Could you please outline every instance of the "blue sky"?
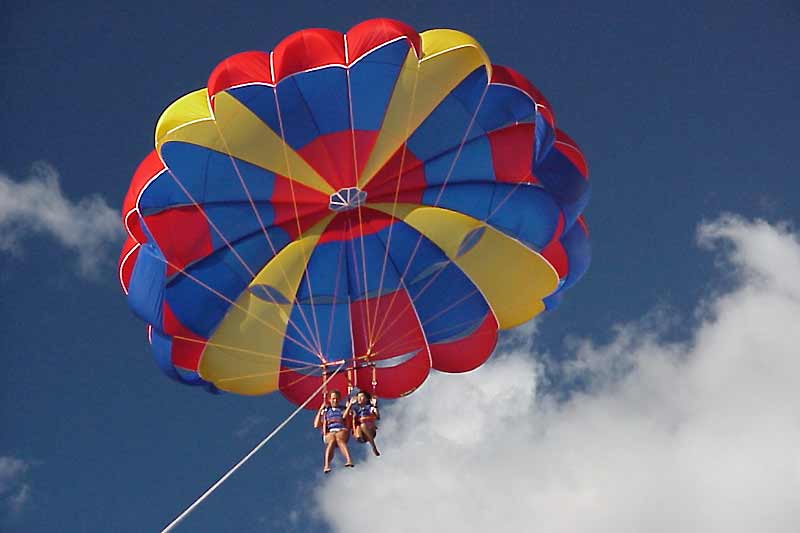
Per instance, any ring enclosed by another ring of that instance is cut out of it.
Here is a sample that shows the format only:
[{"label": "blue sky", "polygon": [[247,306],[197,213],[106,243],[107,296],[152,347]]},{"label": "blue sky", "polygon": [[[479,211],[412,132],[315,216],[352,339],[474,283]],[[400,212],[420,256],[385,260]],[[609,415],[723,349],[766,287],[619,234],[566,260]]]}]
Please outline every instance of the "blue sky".
[{"label": "blue sky", "polygon": [[[791,1],[684,3],[678,6],[657,2],[489,3],[342,2],[214,2],[38,4],[12,1],[5,4],[2,95],[5,104],[0,127],[5,148],[0,153],[0,352],[3,365],[0,409],[0,522],[4,531],[153,531],[165,524],[292,410],[283,398],[216,397],[172,384],[157,370],[148,353],[142,324],[129,312],[116,280],[117,234],[103,230],[122,199],[136,164],[151,149],[154,124],[162,109],[182,94],[203,86],[210,70],[224,57],[243,50],[268,49],[297,28],[322,26],[344,31],[362,19],[383,16],[401,19],[416,28],[453,27],[477,37],[493,61],[522,71],[552,102],[558,124],[579,142],[588,161],[594,189],[587,215],[593,246],[593,267],[556,312],[538,321],[523,361],[554,360],[548,394],[557,394],[575,373],[557,362],[594,354],[601,360],[613,349],[580,352],[573,346],[625,346],[616,324],[639,324],[641,316],[668,316],[664,342],[688,343],[701,337],[697,309],[723,295],[745,290],[739,269],[775,273],[754,265],[759,251],[746,248],[747,236],[769,235],[748,220],[796,223],[800,214],[796,126],[800,121],[800,63],[800,8]],[[318,498],[320,441],[304,414],[186,520],[184,531],[336,530],[342,526]],[[96,236],[82,249],[34,213],[58,205],[70,226]],[[726,213],[743,217],[717,227],[717,252],[696,245],[698,226]],[[374,460],[362,485],[387,475]],[[792,238],[783,234],[777,245],[791,250]],[[426,483],[424,472],[406,488]],[[352,489],[340,474],[337,488]],[[400,438],[395,458],[405,456]],[[52,204],[35,200],[51,193]],[[397,406],[398,421],[408,413]],[[638,362],[648,356],[636,348]]]}]

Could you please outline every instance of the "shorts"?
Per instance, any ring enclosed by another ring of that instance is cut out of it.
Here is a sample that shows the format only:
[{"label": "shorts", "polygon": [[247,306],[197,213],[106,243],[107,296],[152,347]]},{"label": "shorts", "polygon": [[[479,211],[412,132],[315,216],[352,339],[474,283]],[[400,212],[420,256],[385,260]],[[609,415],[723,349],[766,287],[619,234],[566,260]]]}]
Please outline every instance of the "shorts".
[{"label": "shorts", "polygon": [[337,428],[329,429],[326,434],[321,435],[324,443],[325,439],[325,438],[327,434],[334,434],[341,431],[348,431],[348,428],[344,427],[340,428]]}]

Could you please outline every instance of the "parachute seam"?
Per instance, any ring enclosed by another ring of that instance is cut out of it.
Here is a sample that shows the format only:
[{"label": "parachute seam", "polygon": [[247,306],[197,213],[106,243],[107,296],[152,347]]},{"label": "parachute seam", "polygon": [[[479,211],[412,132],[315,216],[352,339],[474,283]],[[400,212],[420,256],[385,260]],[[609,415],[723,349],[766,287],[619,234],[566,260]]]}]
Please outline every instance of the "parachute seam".
[{"label": "parachute seam", "polygon": [[123,271],[126,263],[129,258],[141,245],[142,243],[136,242],[134,247],[125,255],[120,264],[119,271],[119,275],[120,283],[126,295],[128,294],[128,288],[123,279]]}]

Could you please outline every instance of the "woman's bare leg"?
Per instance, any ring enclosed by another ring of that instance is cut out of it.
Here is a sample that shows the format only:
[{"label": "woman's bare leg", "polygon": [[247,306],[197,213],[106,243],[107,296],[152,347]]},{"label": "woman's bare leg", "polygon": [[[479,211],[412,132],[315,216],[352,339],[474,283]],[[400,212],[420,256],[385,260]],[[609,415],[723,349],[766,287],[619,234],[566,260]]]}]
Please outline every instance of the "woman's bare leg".
[{"label": "woman's bare leg", "polygon": [[336,443],[336,440],[333,433],[329,433],[325,435],[324,440],[326,444],[324,455],[324,466],[323,471],[327,473],[331,470],[330,467],[330,462],[332,458],[333,454],[334,447]]},{"label": "woman's bare leg", "polygon": [[360,428],[360,433],[369,443],[375,456],[380,456],[378,449],[374,440],[375,436],[374,430],[365,424],[361,424],[359,430]]},{"label": "woman's bare leg", "polygon": [[340,451],[344,457],[346,462],[345,465],[353,465],[350,455],[347,443],[349,436],[349,431],[340,431],[335,433],[335,440],[338,447]]},{"label": "woman's bare leg", "polygon": [[361,443],[366,442],[366,438],[363,434],[361,427],[364,424],[361,424],[355,428],[354,433],[355,438]]}]

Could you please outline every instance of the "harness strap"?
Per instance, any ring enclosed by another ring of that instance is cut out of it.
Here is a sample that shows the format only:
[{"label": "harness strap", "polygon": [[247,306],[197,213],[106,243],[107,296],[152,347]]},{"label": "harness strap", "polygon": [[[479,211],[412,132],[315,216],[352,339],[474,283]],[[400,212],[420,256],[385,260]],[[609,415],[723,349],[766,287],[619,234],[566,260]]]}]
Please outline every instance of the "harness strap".
[{"label": "harness strap", "polygon": [[322,423],[321,427],[323,436],[327,434],[327,418],[325,415],[327,394],[327,385],[328,381],[327,372],[327,366],[323,365],[322,372],[323,381],[322,392],[322,402],[323,408],[322,415]]},{"label": "harness strap", "polygon": [[348,397],[351,395],[354,387],[353,374],[353,368],[348,368],[346,372],[347,386],[347,393]]}]

